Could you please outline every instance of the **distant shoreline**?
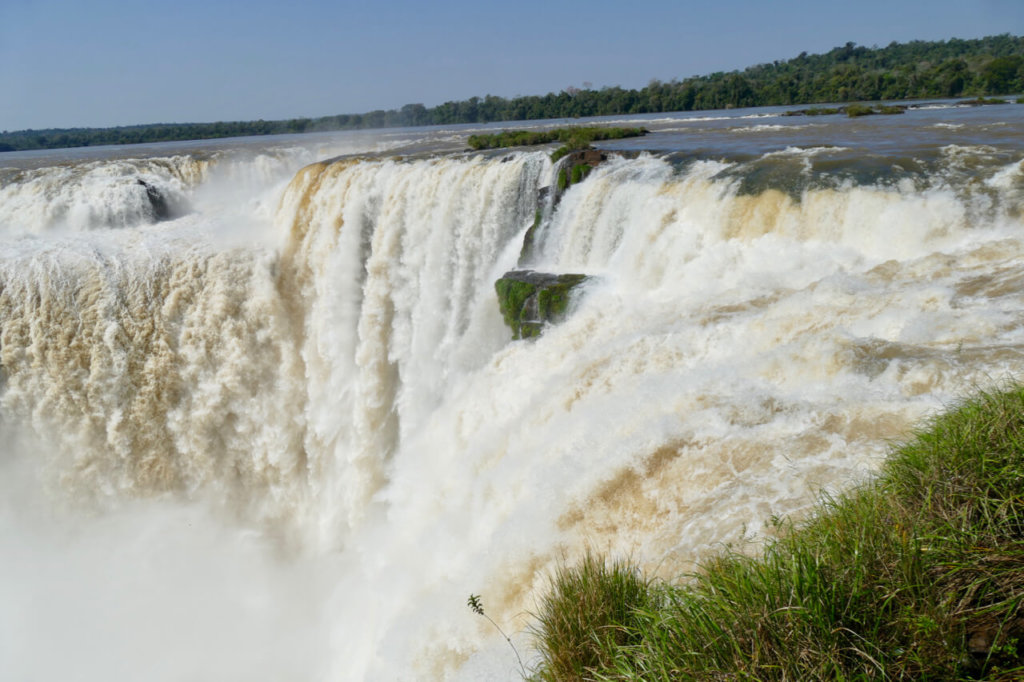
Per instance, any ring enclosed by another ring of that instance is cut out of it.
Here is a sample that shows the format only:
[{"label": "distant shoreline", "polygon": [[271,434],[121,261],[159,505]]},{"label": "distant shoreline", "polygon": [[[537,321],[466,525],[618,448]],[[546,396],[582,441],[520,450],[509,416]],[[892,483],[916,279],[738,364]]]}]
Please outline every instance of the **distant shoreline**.
[{"label": "distant shoreline", "polygon": [[1005,34],[972,40],[894,42],[883,48],[867,48],[850,42],[823,54],[809,55],[805,52],[790,60],[752,66],[742,71],[721,72],[665,83],[655,80],[642,89],[608,87],[597,90],[569,88],[559,93],[508,99],[489,95],[427,107],[411,103],[397,109],[309,118],[202,123],[162,123],[102,128],[56,128],[0,132],[0,152],[201,140],[299,133],[519,121],[617,115],[632,115],[755,107],[991,97],[1024,92],[1024,38]]}]

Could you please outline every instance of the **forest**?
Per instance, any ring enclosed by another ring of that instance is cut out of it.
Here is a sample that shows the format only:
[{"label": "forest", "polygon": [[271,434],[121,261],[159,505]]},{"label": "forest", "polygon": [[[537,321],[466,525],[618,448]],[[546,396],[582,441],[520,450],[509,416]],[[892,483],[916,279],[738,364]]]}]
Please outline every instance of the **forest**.
[{"label": "forest", "polygon": [[286,120],[134,125],[121,127],[0,131],[0,151],[26,150],[342,130],[653,113],[763,106],[1004,95],[1024,92],[1024,38],[1005,34],[977,39],[894,43],[884,47],[865,47],[849,42],[824,54],[808,55],[805,51],[793,59],[751,66],[741,71],[719,72],[664,82],[654,80],[639,90],[616,86],[593,89],[567,88],[558,93],[510,98],[489,95],[427,107],[422,104],[407,104],[399,109]]}]

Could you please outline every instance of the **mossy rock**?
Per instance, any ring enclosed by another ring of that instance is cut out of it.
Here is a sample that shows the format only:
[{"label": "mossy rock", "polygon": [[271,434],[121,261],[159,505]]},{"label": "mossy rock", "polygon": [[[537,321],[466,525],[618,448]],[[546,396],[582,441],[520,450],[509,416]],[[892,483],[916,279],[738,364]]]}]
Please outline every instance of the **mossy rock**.
[{"label": "mossy rock", "polygon": [[587,149],[573,151],[562,157],[556,177],[556,190],[555,199],[556,203],[570,186],[583,181],[594,168],[613,156],[621,156],[616,152],[607,152],[595,149]]},{"label": "mossy rock", "polygon": [[576,184],[585,178],[593,168],[587,164],[577,164],[572,167],[570,182],[571,180],[571,184]]},{"label": "mossy rock", "polygon": [[563,319],[570,303],[572,290],[589,278],[581,274],[558,274],[540,273],[529,270],[516,270],[505,273],[495,284],[500,309],[506,324],[511,330],[515,339],[532,338],[540,335],[545,326],[559,322]]},{"label": "mossy rock", "polygon": [[558,192],[560,193],[564,192],[567,188],[569,183],[569,177],[565,168],[563,168],[558,171],[557,186]]}]

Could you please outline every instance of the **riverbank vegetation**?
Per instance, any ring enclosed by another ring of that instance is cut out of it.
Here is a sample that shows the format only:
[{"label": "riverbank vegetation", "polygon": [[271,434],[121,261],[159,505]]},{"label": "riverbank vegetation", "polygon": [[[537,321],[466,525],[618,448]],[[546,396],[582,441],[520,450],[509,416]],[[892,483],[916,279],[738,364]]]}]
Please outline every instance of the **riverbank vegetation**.
[{"label": "riverbank vegetation", "polygon": [[[468,145],[475,150],[480,150],[520,146],[528,146],[559,142],[564,143],[550,155],[554,162],[575,151],[591,149],[593,141],[621,139],[646,135],[649,131],[643,128],[597,127],[579,127],[575,126],[542,131],[504,131],[500,133],[487,135],[473,135],[468,138]],[[574,177],[573,184],[579,180]]]},{"label": "riverbank vegetation", "polygon": [[390,110],[378,110],[366,113],[273,121],[161,124],[95,129],[87,128],[31,130],[0,133],[0,151],[311,132],[352,129],[495,122],[604,115],[637,114],[759,106],[1003,95],[1024,92],[1024,38],[1007,34],[971,40],[920,41],[870,48],[849,43],[823,54],[809,55],[805,52],[792,59],[752,66],[742,71],[720,72],[664,82],[654,80],[641,89],[628,89],[617,86],[594,89],[569,87],[555,94],[506,98],[490,95],[462,101],[451,101],[429,108],[417,103]]},{"label": "riverbank vegetation", "polygon": [[[908,107],[904,105],[891,105],[877,104],[871,105],[856,103],[842,107],[830,108],[813,108],[784,111],[783,116],[820,116],[844,114],[851,118],[879,114],[888,115],[903,114]],[[1006,100],[998,99],[1001,104]],[[976,104],[975,101],[969,104]]]},{"label": "riverbank vegetation", "polygon": [[530,146],[562,141],[570,150],[587,149],[593,141],[621,139],[646,135],[649,131],[643,128],[599,127],[590,127],[575,126],[541,131],[514,130],[488,135],[471,135],[467,141],[471,149],[478,150],[520,146]]},{"label": "riverbank vegetation", "polygon": [[779,535],[754,558],[732,550],[707,562],[697,574],[677,584],[645,580],[634,568],[588,556],[579,564],[559,570],[540,609],[536,634],[542,662],[534,677],[539,680],[711,680],[820,680],[827,679],[1004,680],[1024,678],[1024,386],[973,398],[931,421],[912,441],[894,451],[874,482],[841,496],[825,499],[810,520],[796,526],[775,519]]}]

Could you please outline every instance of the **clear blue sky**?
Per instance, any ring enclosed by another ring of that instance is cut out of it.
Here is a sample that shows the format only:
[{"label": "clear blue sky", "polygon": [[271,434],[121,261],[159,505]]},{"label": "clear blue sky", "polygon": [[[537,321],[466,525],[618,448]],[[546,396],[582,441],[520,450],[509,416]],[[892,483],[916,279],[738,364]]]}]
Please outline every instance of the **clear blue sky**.
[{"label": "clear blue sky", "polygon": [[290,2],[199,0],[0,0],[0,130],[171,122],[271,119],[363,112],[419,102],[428,106],[478,95],[542,94],[584,84],[642,87],[653,78],[668,80],[828,50],[849,41],[868,46],[918,39],[970,38],[1002,33],[1024,34],[1024,0],[634,0],[521,0],[517,2],[380,0],[373,2],[294,0]]}]

